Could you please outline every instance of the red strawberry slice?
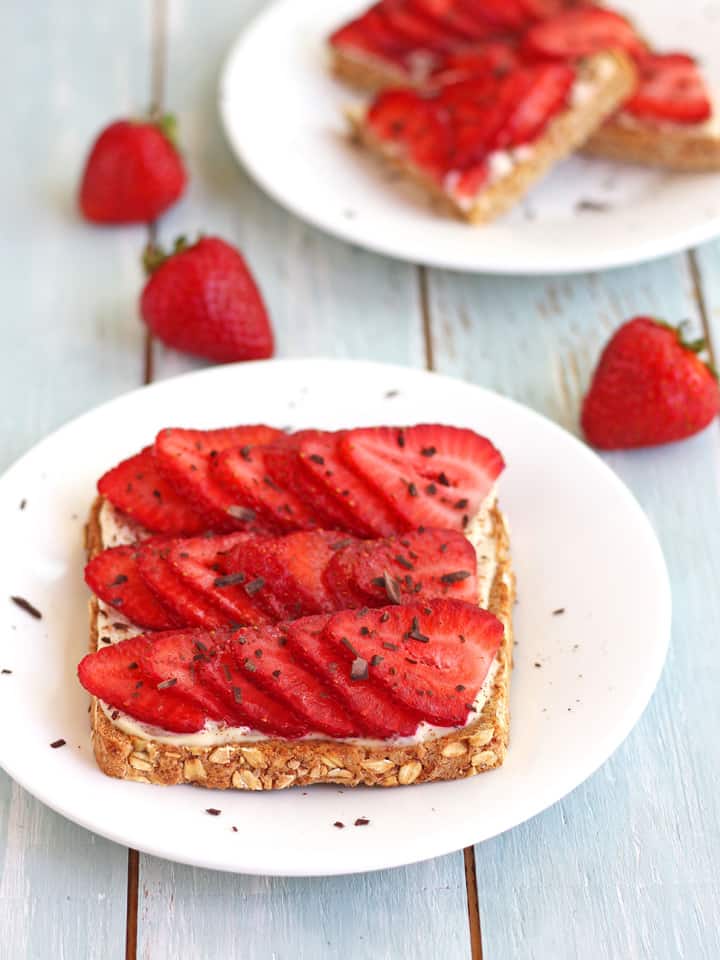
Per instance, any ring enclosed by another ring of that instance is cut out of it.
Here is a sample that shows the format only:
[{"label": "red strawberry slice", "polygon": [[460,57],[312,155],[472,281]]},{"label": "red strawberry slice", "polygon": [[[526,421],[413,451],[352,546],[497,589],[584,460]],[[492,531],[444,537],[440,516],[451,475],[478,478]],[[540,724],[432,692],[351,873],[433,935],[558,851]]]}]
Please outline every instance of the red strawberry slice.
[{"label": "red strawberry slice", "polygon": [[672,53],[647,55],[639,61],[639,84],[635,93],[623,106],[623,110],[641,118],[687,124],[701,123],[712,116],[712,104],[706,85],[695,60],[683,54]]},{"label": "red strawberry slice", "polygon": [[454,131],[454,140],[451,163],[454,170],[464,170],[484,164],[490,151],[496,147],[499,135],[512,113],[527,91],[527,82],[522,70],[500,78],[481,76],[444,87],[439,94],[439,100],[451,113]]},{"label": "red strawberry slice", "polygon": [[545,20],[558,15],[564,11],[576,5],[574,0],[520,0],[520,4],[528,17],[533,20]]},{"label": "red strawberry slice", "polygon": [[302,443],[307,440],[317,440],[321,442],[327,434],[317,430],[306,430],[292,434],[265,448],[264,457],[269,474],[279,487],[290,491],[311,509],[319,525],[325,529],[339,528],[348,530],[352,521],[351,513],[345,506],[330,495],[322,484],[318,483],[309,472],[302,469],[299,452]]},{"label": "red strawberry slice", "polygon": [[356,720],[349,716],[344,707],[337,701],[328,687],[298,659],[288,644],[286,630],[280,626],[267,626],[260,628],[245,628],[236,633],[232,648],[236,664],[241,674],[264,690],[274,699],[285,704],[306,720],[312,731],[325,733],[336,738],[358,736],[364,732]]},{"label": "red strawberry slice", "polygon": [[554,116],[565,108],[575,79],[575,72],[570,66],[563,64],[549,64],[517,71],[513,78],[514,82],[518,85],[519,97],[497,136],[494,146],[500,148],[506,148],[528,143],[537,138]]},{"label": "red strawberry slice", "polygon": [[317,520],[310,507],[291,491],[280,486],[271,476],[266,458],[266,447],[259,445],[248,445],[238,449],[229,449],[214,458],[211,473],[214,480],[228,491],[227,496],[246,505],[256,512],[260,520],[286,531],[317,527]]},{"label": "red strawberry slice", "polygon": [[414,0],[414,7],[437,20],[445,27],[469,41],[483,40],[497,34],[498,30],[497,24],[486,21],[478,11],[467,6],[463,8],[456,0]]},{"label": "red strawberry slice", "polygon": [[248,579],[227,563],[230,557],[241,545],[254,538],[252,534],[237,533],[223,536],[204,537],[171,541],[167,546],[167,561],[176,573],[201,594],[216,608],[224,614],[227,621],[236,626],[261,624],[269,620],[244,588]]},{"label": "red strawberry slice", "polygon": [[455,32],[450,23],[440,23],[434,18],[428,15],[416,5],[415,9],[404,0],[386,0],[379,9],[389,29],[407,43],[410,48],[416,50],[428,50],[434,52],[444,52],[452,49],[464,40],[463,34]]},{"label": "red strawberry slice", "polygon": [[439,597],[451,597],[476,604],[478,598],[477,577],[477,560],[474,547],[459,531],[426,529],[387,540],[356,542],[338,551],[330,563],[325,575],[327,583],[342,597],[354,592],[362,598],[361,602],[347,605],[354,608],[366,604],[373,607],[384,606],[390,603],[417,603],[421,599]]},{"label": "red strawberry slice", "polygon": [[247,582],[264,583],[256,595],[271,608],[275,620],[287,620],[315,614],[332,612],[336,607],[332,596],[324,583],[323,574],[334,553],[334,546],[352,541],[339,533],[327,531],[296,532],[280,538],[252,539],[238,546],[228,561],[228,568],[244,572]]},{"label": "red strawberry slice", "polygon": [[432,82],[442,86],[476,77],[500,77],[512,71],[517,65],[517,56],[514,49],[510,44],[497,41],[486,43],[480,46],[465,48],[445,56],[432,72]]},{"label": "red strawberry slice", "polygon": [[138,553],[138,567],[140,574],[147,585],[155,594],[179,619],[185,625],[209,627],[220,627],[227,624],[227,616],[202,594],[178,575],[168,561],[169,549],[166,543],[146,542],[140,546]]},{"label": "red strawberry slice", "polygon": [[159,630],[169,629],[178,625],[177,617],[165,607],[148,587],[140,575],[137,562],[137,545],[122,545],[99,552],[86,566],[84,574],[86,583],[99,598],[125,616],[132,623],[144,628]]},{"label": "red strawberry slice", "polygon": [[202,729],[205,719],[205,711],[195,703],[182,696],[175,690],[174,685],[159,687],[140,668],[140,663],[146,657],[151,655],[155,634],[130,638],[86,656],[79,664],[78,673],[81,684],[93,695],[103,700],[115,709],[123,711],[138,720],[173,732],[188,733]]},{"label": "red strawberry slice", "polygon": [[534,25],[526,32],[522,45],[523,52],[530,56],[570,59],[588,56],[604,51],[619,49],[636,56],[644,53],[645,47],[628,20],[613,11],[595,6],[588,6],[563,12],[557,16]]},{"label": "red strawberry slice", "polygon": [[361,536],[386,536],[406,528],[400,518],[381,497],[358,476],[340,457],[339,445],[344,433],[328,433],[304,438],[300,445],[299,456],[303,468],[326,493],[348,513],[350,519],[345,524],[345,529]]},{"label": "red strawberry slice", "polygon": [[139,453],[125,460],[102,476],[98,483],[98,491],[117,508],[147,529],[153,532],[174,535],[192,535],[202,531],[206,525],[203,519],[175,489],[161,473],[155,460],[152,447],[146,447]]},{"label": "red strawberry slice", "polygon": [[339,49],[356,48],[371,54],[378,55],[402,64],[404,54],[408,52],[408,43],[391,30],[381,12],[376,8],[371,8],[364,15],[340,28],[330,36],[330,44]]},{"label": "red strawberry slice", "polygon": [[249,504],[240,501],[218,484],[210,470],[210,465],[222,451],[232,448],[242,449],[253,444],[270,443],[282,433],[274,428],[258,425],[204,431],[200,430],[168,429],[160,431],[155,442],[155,452],[159,466],[176,490],[196,506],[206,519],[205,528],[209,525],[220,531],[242,530],[252,526],[255,519]]},{"label": "red strawberry slice", "polygon": [[[426,721],[443,726],[463,726],[503,639],[503,627],[499,620],[490,613],[462,601],[437,599],[414,605],[387,607],[382,610],[345,612],[333,615],[323,633],[339,655],[350,646],[354,658],[350,667],[346,658],[338,669],[338,683],[344,683],[349,692],[359,682],[377,684],[409,709],[417,711]],[[360,675],[367,675],[367,681],[360,680]]]},{"label": "red strawberry slice", "polygon": [[248,671],[237,667],[234,656],[230,649],[217,649],[213,655],[200,656],[196,663],[197,675],[200,681],[230,710],[236,715],[238,725],[246,726],[266,734],[290,739],[304,736],[308,731],[308,724],[285,704],[278,702],[248,680]]},{"label": "red strawberry slice", "polygon": [[347,681],[353,658],[352,654],[346,647],[339,651],[323,636],[326,618],[314,617],[300,620],[286,626],[289,647],[298,652],[333,689],[336,695],[360,722],[366,735],[383,738],[394,736],[409,736],[415,732],[421,717],[416,711],[409,710],[385,692],[382,687],[363,681]]},{"label": "red strawberry slice", "polygon": [[514,31],[522,29],[528,24],[528,16],[522,0],[458,0],[458,6],[462,9],[479,17],[495,27]]},{"label": "red strawberry slice", "polygon": [[410,90],[388,90],[378,96],[368,111],[367,120],[374,134],[383,142],[396,144],[406,152],[408,158],[427,174],[440,182],[447,170],[452,141],[446,113],[435,103]]},{"label": "red strawberry slice", "polygon": [[340,450],[347,463],[403,517],[407,528],[413,529],[423,525],[452,529],[463,529],[472,517],[476,515],[504,466],[502,456],[488,440],[468,429],[439,425],[419,425],[407,428],[378,427],[350,431],[341,441]]}]

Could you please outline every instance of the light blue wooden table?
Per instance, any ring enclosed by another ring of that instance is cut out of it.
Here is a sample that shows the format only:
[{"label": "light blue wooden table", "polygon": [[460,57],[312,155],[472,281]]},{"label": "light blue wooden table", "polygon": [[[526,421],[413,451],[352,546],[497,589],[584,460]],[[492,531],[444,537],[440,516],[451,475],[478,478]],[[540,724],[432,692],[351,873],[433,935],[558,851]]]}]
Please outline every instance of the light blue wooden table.
[{"label": "light blue wooden table", "polygon": [[[526,280],[460,275],[396,264],[332,240],[289,216],[259,192],[236,166],[219,130],[215,102],[218,69],[229,43],[261,4],[258,0],[170,0],[166,18],[146,0],[0,5],[4,148],[0,157],[2,300],[0,352],[1,468],[62,422],[124,391],[201,365],[146,341],[136,313],[146,229],[92,230],[77,218],[73,194],[87,145],[108,118],[140,112],[153,99],[177,112],[191,171],[190,193],[159,225],[161,240],[204,228],[241,245],[259,278],[274,320],[280,354],[363,357],[434,369],[494,388],[534,407],[575,433],[579,403],[599,348],[620,321],[639,311],[692,320],[720,347],[720,243],[636,268],[593,275]],[[53,814],[0,773],[0,956],[10,958],[171,958],[373,958],[531,960],[587,958],[686,960],[720,957],[720,497],[720,435],[717,424],[689,442],[647,452],[614,454],[606,458],[647,510],[667,556],[674,592],[674,637],[664,677],[643,719],[611,761],[563,802],[504,836],[469,850],[403,869],[345,879],[283,880],[226,875],[167,863],[101,840]]]}]

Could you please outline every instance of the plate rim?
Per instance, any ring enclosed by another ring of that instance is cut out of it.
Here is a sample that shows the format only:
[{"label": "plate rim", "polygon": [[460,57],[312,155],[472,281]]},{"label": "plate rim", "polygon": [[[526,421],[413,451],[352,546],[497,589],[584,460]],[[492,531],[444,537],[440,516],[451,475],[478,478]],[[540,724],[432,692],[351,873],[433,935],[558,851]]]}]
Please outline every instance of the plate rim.
[{"label": "plate rim", "polygon": [[[258,862],[246,862],[239,866],[211,857],[184,855],[164,846],[136,842],[124,831],[97,825],[93,818],[76,813],[72,804],[53,801],[50,781],[41,781],[41,787],[1,759],[0,766],[16,783],[50,809],[95,834],[150,855],[187,865],[233,873],[286,877],[332,876],[379,871],[425,861],[496,837],[530,820],[559,802],[588,779],[620,748],[643,714],[657,686],[665,666],[671,635],[672,594],[669,574],[660,543],[647,515],[633,493],[604,460],[577,437],[554,421],[530,407],[487,387],[444,374],[401,364],[318,355],[310,357],[290,357],[223,365],[193,371],[124,392],[76,416],[44,436],[0,474],[0,496],[6,483],[22,472],[26,463],[40,447],[125,399],[162,391],[178,382],[211,378],[219,372],[273,366],[301,368],[323,366],[364,368],[369,375],[376,368],[403,376],[410,375],[468,387],[540,421],[571,442],[579,453],[594,462],[618,493],[631,503],[643,525],[653,553],[662,588],[658,595],[659,621],[664,624],[663,636],[654,649],[652,668],[645,672],[637,693],[623,713],[624,719],[621,730],[591,762],[565,778],[559,791],[549,803],[543,798],[536,806],[530,806],[520,820],[479,839],[471,821],[455,835],[450,850],[440,831],[434,843],[428,841],[418,857],[401,854],[384,858],[383,862],[370,865],[338,865],[330,870],[326,865],[320,869],[267,867]],[[464,838],[457,844],[459,832]]]},{"label": "plate rim", "polygon": [[[217,84],[217,108],[226,141],[235,159],[253,180],[272,200],[295,216],[326,234],[358,247],[386,256],[399,262],[416,264],[449,271],[508,276],[545,276],[568,275],[614,269],[646,263],[687,250],[720,235],[720,214],[669,235],[662,232],[625,248],[608,245],[606,255],[593,257],[574,254],[572,261],[561,261],[554,267],[525,260],[520,262],[500,261],[459,262],[456,258],[442,257],[442,248],[429,243],[423,247],[423,255],[405,252],[384,240],[381,232],[371,242],[365,237],[358,238],[349,224],[341,220],[335,221],[319,215],[315,207],[305,206],[293,197],[282,193],[278,186],[249,155],[242,138],[238,136],[231,115],[231,79],[245,48],[253,40],[253,33],[264,25],[264,21],[276,15],[276,10],[296,4],[296,0],[274,0],[257,12],[236,36],[224,57]],[[468,230],[479,229],[468,225]]]}]

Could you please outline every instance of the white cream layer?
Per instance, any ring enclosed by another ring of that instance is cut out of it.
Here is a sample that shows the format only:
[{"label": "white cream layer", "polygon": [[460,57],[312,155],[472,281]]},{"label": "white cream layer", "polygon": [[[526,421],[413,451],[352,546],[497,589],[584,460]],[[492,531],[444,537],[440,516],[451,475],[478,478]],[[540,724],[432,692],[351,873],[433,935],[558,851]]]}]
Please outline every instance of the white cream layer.
[{"label": "white cream layer", "polygon": [[[203,730],[193,734],[176,734],[141,722],[99,700],[102,709],[114,725],[130,736],[183,746],[204,747],[231,742],[267,740],[271,737],[247,727],[230,727],[207,720]],[[496,501],[496,492],[494,487],[476,517],[468,525],[466,535],[476,549],[479,602],[480,607],[487,606],[497,567],[497,550],[493,535],[491,511]],[[111,607],[98,599],[97,629],[98,649],[144,632]],[[98,513],[103,544],[107,547],[131,543],[144,535],[144,531],[128,524],[106,500]],[[378,746],[389,742],[397,746],[411,745],[444,736],[458,728],[436,726],[422,720],[413,736],[394,738],[390,741],[361,738],[348,738],[345,742],[368,746]],[[473,710],[469,712],[466,725],[477,720],[491,692],[498,665],[497,658],[492,664],[481,689],[473,702]],[[303,739],[328,739],[327,734],[308,734]]]}]

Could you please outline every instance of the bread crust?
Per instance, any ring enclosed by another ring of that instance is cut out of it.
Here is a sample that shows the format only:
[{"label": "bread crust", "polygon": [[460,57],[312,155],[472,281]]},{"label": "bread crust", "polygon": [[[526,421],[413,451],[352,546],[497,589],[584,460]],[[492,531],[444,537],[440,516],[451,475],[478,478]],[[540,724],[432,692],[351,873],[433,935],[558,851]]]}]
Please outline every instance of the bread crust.
[{"label": "bread crust", "polygon": [[595,92],[584,103],[572,106],[551,120],[542,136],[532,144],[532,151],[528,158],[517,162],[509,173],[481,190],[471,205],[466,208],[458,203],[439,185],[405,160],[391,155],[384,144],[376,138],[364,120],[364,111],[347,113],[355,136],[376,154],[425,189],[445,210],[466,221],[477,224],[488,222],[509,209],[558,162],[576,151],[632,91],[635,81],[635,68],[628,57],[619,52],[598,54],[585,60],[579,67],[578,80],[596,86]]},{"label": "bread crust", "polygon": [[584,153],[617,161],[688,172],[707,172],[720,171],[720,135],[704,130],[701,126],[684,129],[660,129],[641,124],[631,125],[612,118],[595,132],[582,149]]},{"label": "bread crust", "polygon": [[[290,740],[274,739],[229,743],[203,747],[181,746],[129,735],[114,725],[96,698],[92,698],[90,714],[94,752],[99,768],[110,777],[164,785],[187,783],[218,789],[266,790],[325,783],[348,785],[392,786],[469,777],[501,765],[505,757],[509,738],[509,694],[513,652],[512,611],[515,594],[515,580],[511,565],[508,533],[504,517],[497,506],[492,510],[493,536],[497,545],[498,563],[487,607],[504,623],[505,633],[492,688],[478,721],[440,738],[409,746],[351,744],[334,740]],[[92,508],[86,530],[86,546],[89,558],[103,548],[99,515],[103,500],[98,497]],[[97,600],[90,599],[90,651],[97,650]]]}]

